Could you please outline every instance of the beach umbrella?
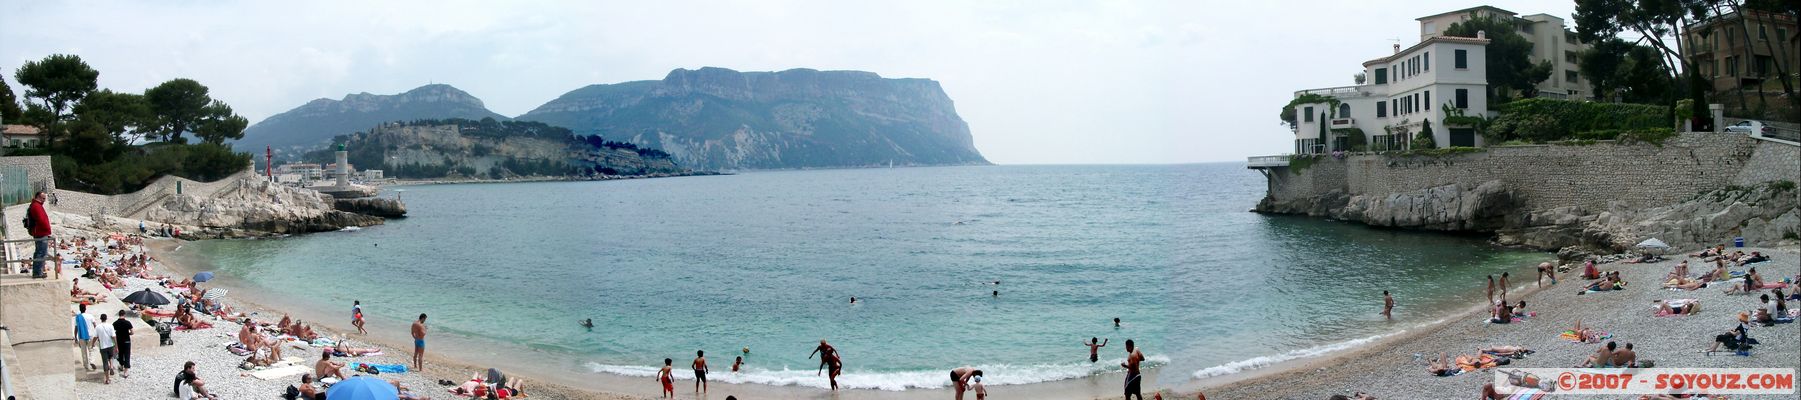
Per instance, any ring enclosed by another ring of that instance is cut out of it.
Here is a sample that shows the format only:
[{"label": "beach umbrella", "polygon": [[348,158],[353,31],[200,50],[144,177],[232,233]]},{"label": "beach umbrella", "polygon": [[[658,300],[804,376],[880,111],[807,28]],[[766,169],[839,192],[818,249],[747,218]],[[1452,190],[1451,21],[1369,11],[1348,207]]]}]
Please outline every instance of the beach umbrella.
[{"label": "beach umbrella", "polygon": [[214,273],[209,271],[197,273],[193,276],[192,280],[196,282],[206,282],[210,280],[214,277]]},{"label": "beach umbrella", "polygon": [[210,301],[216,301],[224,297],[228,292],[228,290],[220,288],[214,288],[207,290],[202,298]]},{"label": "beach umbrella", "polygon": [[366,376],[354,376],[333,385],[327,389],[327,400],[393,400],[398,399],[398,390],[391,384],[383,380]]},{"label": "beach umbrella", "polygon": [[495,384],[500,384],[504,382],[505,376],[500,370],[494,368],[490,368],[487,370],[488,382]]},{"label": "beach umbrella", "polygon": [[127,303],[150,306],[157,306],[169,304],[171,302],[164,296],[148,289],[145,289],[131,294],[121,300]]},{"label": "beach umbrella", "polygon": [[1661,240],[1655,238],[1651,238],[1637,244],[1636,247],[1643,249],[1656,249],[1661,250],[1670,248],[1670,246]]}]

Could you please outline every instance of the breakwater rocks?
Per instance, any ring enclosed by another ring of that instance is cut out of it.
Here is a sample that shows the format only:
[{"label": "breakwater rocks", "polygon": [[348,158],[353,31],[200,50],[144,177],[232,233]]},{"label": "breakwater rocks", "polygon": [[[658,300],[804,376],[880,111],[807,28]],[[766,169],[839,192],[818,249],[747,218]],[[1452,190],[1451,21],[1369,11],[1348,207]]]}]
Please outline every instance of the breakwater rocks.
[{"label": "breakwater rocks", "polygon": [[1270,186],[1253,212],[1306,215],[1394,228],[1494,234],[1496,243],[1556,251],[1573,245],[1584,251],[1619,252],[1647,238],[1658,238],[1683,251],[1744,237],[1751,246],[1772,246],[1801,239],[1801,191],[1794,188],[1801,179],[1801,147],[1733,134],[1685,133],[1659,144],[1609,142],[1559,145],[1502,146],[1454,152],[1394,153],[1312,157],[1286,166],[1264,169]]},{"label": "breakwater rocks", "polygon": [[340,230],[345,227],[378,225],[384,222],[382,217],[337,210],[331,197],[312,190],[275,184],[258,179],[242,179],[236,187],[204,197],[191,194],[173,195],[145,212],[146,220],[197,228],[184,231],[184,235],[196,238],[247,237]]},{"label": "breakwater rocks", "polygon": [[334,206],[336,210],[384,218],[403,218],[406,213],[406,206],[396,199],[380,198],[354,198],[350,199],[335,199]]}]

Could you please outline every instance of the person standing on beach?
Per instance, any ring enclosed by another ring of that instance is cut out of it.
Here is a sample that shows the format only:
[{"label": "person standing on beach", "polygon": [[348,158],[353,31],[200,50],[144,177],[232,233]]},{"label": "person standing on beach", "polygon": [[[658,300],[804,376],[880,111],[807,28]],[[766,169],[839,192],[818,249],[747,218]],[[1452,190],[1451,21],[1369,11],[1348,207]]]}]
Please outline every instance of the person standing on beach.
[{"label": "person standing on beach", "polygon": [[1487,288],[1486,293],[1488,304],[1493,305],[1495,301],[1494,300],[1495,288],[1496,284],[1493,274],[1487,276],[1488,280]]},{"label": "person standing on beach", "polygon": [[[38,191],[29,207],[25,223],[25,227],[33,238],[35,248],[31,268],[33,279],[41,279],[46,277],[44,270],[44,259],[47,257],[50,243],[53,239],[50,220],[44,208],[44,203],[46,196],[45,192]],[[83,362],[87,361],[85,352]]]},{"label": "person standing on beach", "polygon": [[87,304],[78,304],[78,313],[74,315],[73,323],[74,327],[75,342],[80,350],[84,369],[96,369],[95,365],[91,361],[92,350],[94,343],[94,333],[97,325],[94,321],[91,316],[87,314]]},{"label": "person standing on beach", "polygon": [[1095,337],[1091,337],[1091,341],[1086,343],[1081,343],[1090,349],[1090,359],[1091,363],[1098,362],[1098,348],[1103,347],[1111,340],[1102,341]]},{"label": "person standing on beach", "polygon": [[353,319],[352,324],[358,330],[359,334],[367,335],[367,332],[364,327],[364,322],[363,313],[360,304],[360,300],[353,300]]},{"label": "person standing on beach", "polygon": [[129,370],[131,367],[131,337],[134,330],[132,324],[126,316],[126,310],[120,310],[117,315],[118,317],[113,323],[113,331],[116,337],[114,354],[119,373],[122,378],[129,378]]},{"label": "person standing on beach", "polygon": [[707,384],[706,373],[708,369],[707,363],[704,354],[704,350],[698,350],[696,359],[690,364],[693,370],[696,378],[696,392],[706,392]]},{"label": "person standing on beach", "polygon": [[411,325],[411,334],[414,340],[415,347],[413,355],[414,367],[415,370],[422,369],[422,358],[425,347],[425,337],[428,329],[425,323],[427,315],[423,313],[418,317],[418,320]]},{"label": "person standing on beach", "polygon": [[1501,299],[1504,304],[1507,298],[1509,283],[1508,281],[1509,277],[1509,272],[1503,272],[1500,281],[1500,287]]},{"label": "person standing on beach", "polygon": [[1144,400],[1141,392],[1142,376],[1140,369],[1140,365],[1144,357],[1140,351],[1136,348],[1133,340],[1128,339],[1125,343],[1125,348],[1128,353],[1125,362],[1120,365],[1127,370],[1124,387],[1125,400],[1130,400],[1135,397],[1139,400]]},{"label": "person standing on beach", "polygon": [[656,378],[662,385],[662,391],[659,397],[674,398],[674,393],[672,373],[672,359],[666,358],[664,366],[660,369]]},{"label": "person standing on beach", "polygon": [[822,338],[819,344],[814,351],[808,358],[811,359],[814,353],[821,356],[821,362],[820,369],[831,368],[828,377],[832,390],[836,391],[839,388],[835,378],[842,372],[842,362],[840,357],[835,348],[831,346]]},{"label": "person standing on beach", "polygon": [[1388,290],[1383,291],[1384,301],[1384,307],[1381,314],[1387,319],[1392,320],[1392,309],[1394,306],[1394,301]]},{"label": "person standing on beach", "polygon": [[969,389],[971,380],[982,375],[982,371],[969,366],[953,369],[950,375],[955,395],[955,400],[962,400],[965,392]]}]

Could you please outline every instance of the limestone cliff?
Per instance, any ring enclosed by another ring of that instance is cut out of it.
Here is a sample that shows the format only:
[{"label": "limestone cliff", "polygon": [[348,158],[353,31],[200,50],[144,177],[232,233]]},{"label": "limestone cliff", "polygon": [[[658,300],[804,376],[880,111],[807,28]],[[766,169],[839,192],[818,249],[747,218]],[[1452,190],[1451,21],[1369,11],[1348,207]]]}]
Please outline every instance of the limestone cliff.
[{"label": "limestone cliff", "polygon": [[266,234],[289,234],[338,230],[344,227],[378,225],[384,222],[382,218],[336,210],[330,197],[311,190],[270,183],[259,179],[240,179],[236,187],[205,197],[188,194],[174,195],[146,212],[145,220],[201,228],[200,232],[188,231],[183,234],[200,237],[217,236],[239,237]]},{"label": "limestone cliff", "polygon": [[1693,249],[1729,242],[1730,238],[1743,237],[1751,246],[1768,246],[1787,240],[1801,239],[1801,192],[1788,183],[1771,183],[1748,188],[1734,187],[1703,193],[1683,202],[1667,206],[1639,209],[1619,205],[1592,214],[1574,206],[1532,213],[1524,220],[1498,231],[1497,242],[1543,248],[1556,248],[1576,244],[1611,250],[1629,249],[1645,238],[1657,238],[1679,249]]},{"label": "limestone cliff", "polygon": [[889,79],[870,72],[798,69],[776,72],[743,72],[711,67],[696,70],[676,69],[662,80],[593,85],[572,91],[517,118],[570,128],[578,134],[595,134],[667,152],[683,165],[699,169],[847,167],[851,166],[988,164],[973,145],[969,129],[937,82],[925,79]]},{"label": "limestone cliff", "polygon": [[[447,119],[386,123],[365,131],[334,139],[345,144],[351,165],[364,169],[382,169],[391,177],[407,179],[434,179],[450,177],[482,179],[505,179],[524,177],[632,176],[686,173],[666,153],[591,136],[575,136],[567,129],[529,121],[512,121]],[[336,156],[330,150],[317,150],[302,157],[317,162],[327,162]]]}]

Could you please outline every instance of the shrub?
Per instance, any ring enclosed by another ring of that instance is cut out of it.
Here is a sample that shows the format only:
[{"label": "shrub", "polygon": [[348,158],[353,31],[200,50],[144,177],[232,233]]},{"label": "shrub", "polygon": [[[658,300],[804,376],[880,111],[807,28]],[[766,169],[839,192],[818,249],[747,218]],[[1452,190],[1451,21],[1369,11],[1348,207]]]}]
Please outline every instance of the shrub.
[{"label": "shrub", "polygon": [[1291,173],[1298,175],[1316,162],[1318,157],[1306,155],[1295,155],[1290,157],[1289,169]]},{"label": "shrub", "polygon": [[225,145],[201,143],[195,144],[154,143],[131,148],[115,158],[101,163],[85,163],[72,156],[58,154],[53,156],[52,165],[56,171],[57,187],[100,194],[114,194],[134,192],[141,189],[159,177],[170,175],[206,182],[222,179],[247,168],[251,157],[248,153],[237,153]]},{"label": "shrub", "polygon": [[1583,102],[1542,98],[1517,100],[1497,107],[1501,115],[1490,123],[1489,129],[1485,130],[1484,137],[1491,141],[1525,140],[1539,143],[1573,138],[1582,139],[1586,137],[1572,137],[1573,133],[1605,130],[1638,131],[1668,127],[1669,123],[1666,119],[1668,108],[1654,105]]}]

